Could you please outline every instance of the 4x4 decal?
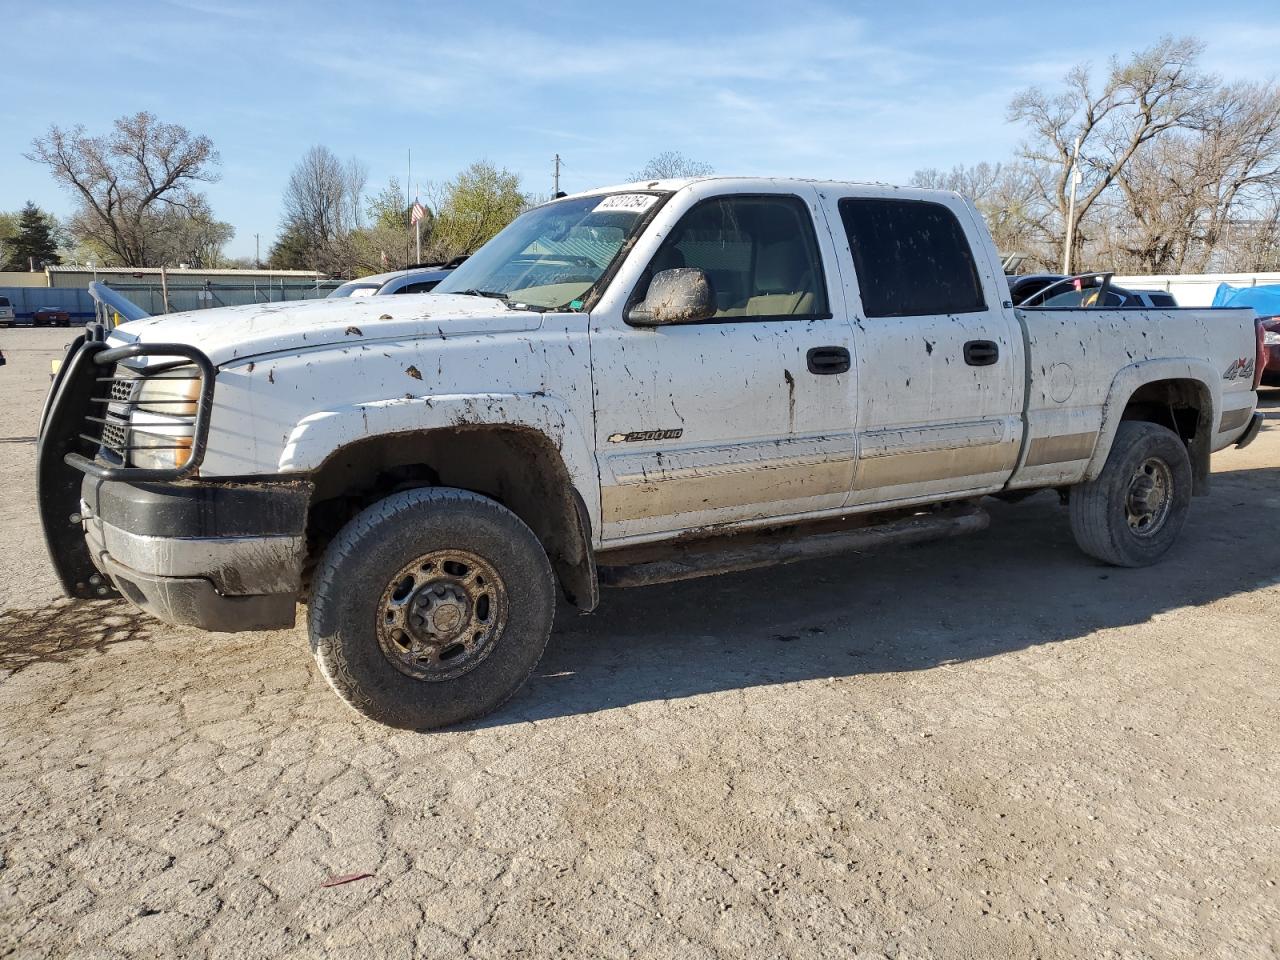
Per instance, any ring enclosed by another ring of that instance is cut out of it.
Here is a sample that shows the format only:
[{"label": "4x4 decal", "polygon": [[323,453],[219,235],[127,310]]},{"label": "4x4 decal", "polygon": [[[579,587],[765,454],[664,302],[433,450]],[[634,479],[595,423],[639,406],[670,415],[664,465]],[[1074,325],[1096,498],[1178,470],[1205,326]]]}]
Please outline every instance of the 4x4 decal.
[{"label": "4x4 decal", "polygon": [[1231,363],[1223,375],[1223,380],[1249,379],[1253,378],[1255,367],[1255,360],[1252,358],[1239,358]]}]

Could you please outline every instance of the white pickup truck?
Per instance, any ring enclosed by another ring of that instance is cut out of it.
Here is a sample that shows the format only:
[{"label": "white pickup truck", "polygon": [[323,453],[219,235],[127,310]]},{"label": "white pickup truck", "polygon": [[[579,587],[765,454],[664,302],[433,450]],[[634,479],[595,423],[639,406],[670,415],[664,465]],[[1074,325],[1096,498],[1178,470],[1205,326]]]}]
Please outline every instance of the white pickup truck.
[{"label": "white pickup truck", "polygon": [[1193,495],[1208,492],[1210,452],[1254,439],[1262,337],[1248,309],[1013,309],[997,253],[975,209],[956,194],[850,183],[711,178],[639,183],[562,198],[526,212],[427,295],[233,307],[90,328],[70,352],[46,408],[39,444],[38,489],[48,547],[68,595],[90,599],[123,596],[164,621],[226,631],[290,627],[299,601],[307,604],[311,643],[322,672],[348,705],[386,724],[421,729],[459,722],[500,706],[531,673],[550,635],[558,586],[583,611],[596,607],[600,586],[652,583],[794,560],[854,547],[962,533],[986,525],[979,498],[1058,489],[1080,548],[1099,560],[1130,567],[1154,562],[1177,538]]}]

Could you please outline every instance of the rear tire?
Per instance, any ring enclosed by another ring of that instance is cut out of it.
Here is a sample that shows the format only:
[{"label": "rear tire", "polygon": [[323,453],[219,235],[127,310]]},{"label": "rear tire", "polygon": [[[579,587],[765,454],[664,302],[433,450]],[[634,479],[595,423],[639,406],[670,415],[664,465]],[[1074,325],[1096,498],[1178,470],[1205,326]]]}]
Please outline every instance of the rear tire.
[{"label": "rear tire", "polygon": [[1116,566],[1139,567],[1155,563],[1175,542],[1189,512],[1193,474],[1186,446],[1176,434],[1159,424],[1126,420],[1120,424],[1103,470],[1096,479],[1071,488],[1069,506],[1071,529],[1078,546],[1084,553]]},{"label": "rear tire", "polygon": [[338,695],[356,711],[376,721],[399,728],[425,730],[477,718],[501,706],[527,679],[543,653],[553,623],[555,604],[554,577],[546,555],[534,533],[511,511],[483,496],[452,488],[423,488],[395,494],[365,509],[344,527],[326,549],[314,575],[309,614],[311,648],[322,673]]}]

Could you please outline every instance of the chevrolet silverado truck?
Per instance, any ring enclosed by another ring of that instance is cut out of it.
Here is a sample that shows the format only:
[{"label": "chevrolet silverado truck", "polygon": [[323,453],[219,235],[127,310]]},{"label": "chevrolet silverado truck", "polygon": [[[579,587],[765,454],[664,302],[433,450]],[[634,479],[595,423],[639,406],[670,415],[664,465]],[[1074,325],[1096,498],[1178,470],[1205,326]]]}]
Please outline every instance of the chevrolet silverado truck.
[{"label": "chevrolet silverado truck", "polygon": [[302,602],[320,671],[351,708],[386,724],[421,730],[474,718],[501,705],[527,679],[547,644],[560,592],[584,612],[597,606],[601,587],[650,584],[982,529],[981,498],[1058,490],[1083,553],[1113,565],[1152,564],[1179,536],[1193,495],[1208,493],[1210,453],[1254,439],[1263,339],[1250,309],[1014,309],[996,250],[975,208],[958,194],[853,183],[709,178],[635,183],[558,199],[524,213],[427,294],[234,307],[91,326],[71,348],[46,405],[38,445],[38,501],[50,554],[68,596],[90,599],[124,597],[161,620],[223,632],[289,628]]}]

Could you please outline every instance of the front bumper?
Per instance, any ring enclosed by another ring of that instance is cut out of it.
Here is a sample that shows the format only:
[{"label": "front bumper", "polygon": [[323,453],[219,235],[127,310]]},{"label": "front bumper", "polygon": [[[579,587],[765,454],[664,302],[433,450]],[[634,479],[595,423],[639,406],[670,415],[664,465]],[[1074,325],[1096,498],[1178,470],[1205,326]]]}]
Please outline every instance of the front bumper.
[{"label": "front bumper", "polygon": [[223,632],[287,628],[293,625],[306,551],[305,520],[311,485],[302,479],[246,484],[194,482],[172,483],[132,483],[84,477],[79,516],[91,561],[103,577],[136,606],[166,622]]}]

